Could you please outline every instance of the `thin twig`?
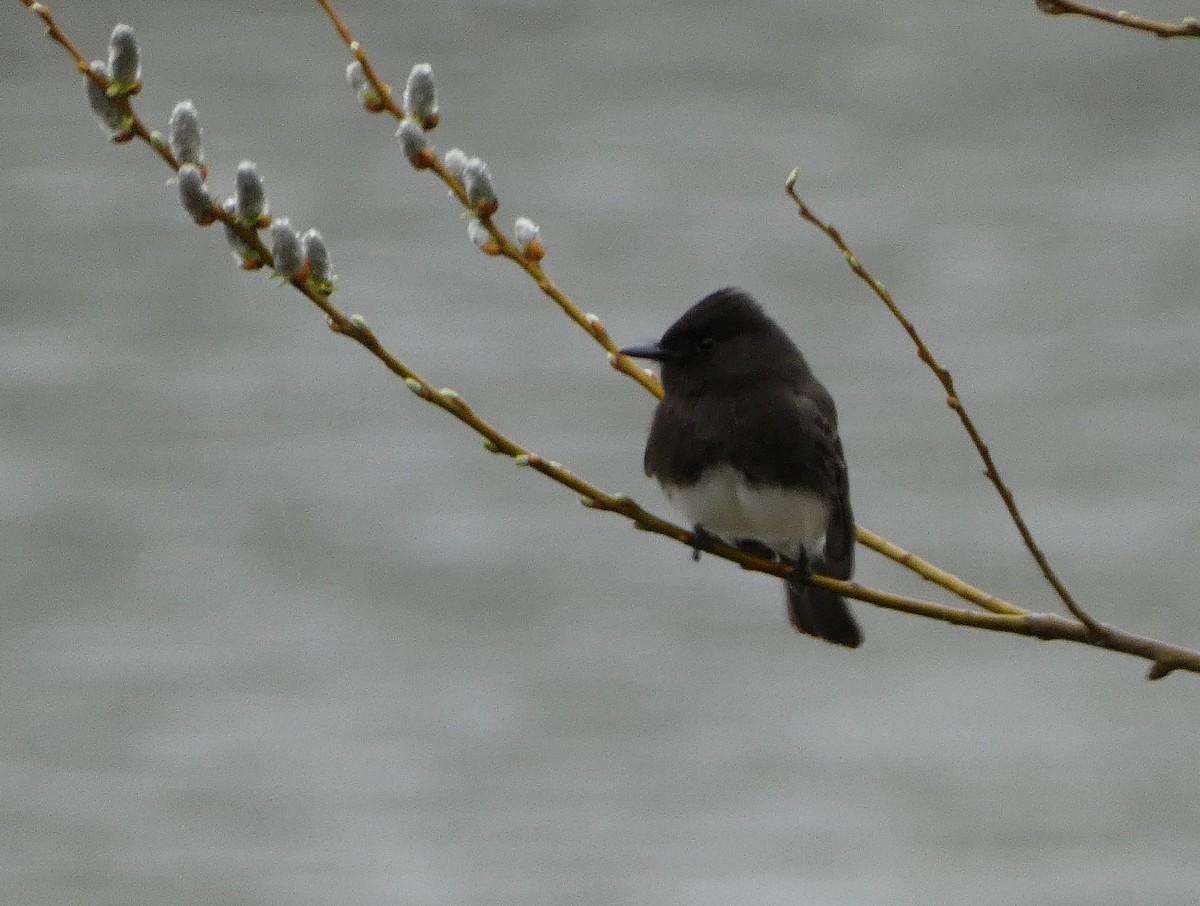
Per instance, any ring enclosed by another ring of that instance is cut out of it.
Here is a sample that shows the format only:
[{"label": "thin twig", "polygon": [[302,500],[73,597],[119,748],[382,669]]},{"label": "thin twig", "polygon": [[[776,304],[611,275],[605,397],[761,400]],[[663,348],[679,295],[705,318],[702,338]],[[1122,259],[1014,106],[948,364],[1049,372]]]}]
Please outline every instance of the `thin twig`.
[{"label": "thin twig", "polygon": [[961,400],[948,370],[937,361],[910,320],[906,317],[885,287],[868,272],[834,226],[816,216],[794,190],[798,172],[793,170],[786,183],[786,192],[794,201],[799,215],[827,236],[843,254],[849,267],[879,298],[908,335],[915,346],[919,357],[935,375],[946,392],[948,406],[955,412],[983,461],[985,475],[996,489],[1024,543],[1046,579],[1072,614],[1098,636],[1104,630],[1076,602],[1059,578],[1036,542],[1017,506],[1014,496],[1002,478],[988,448]]},{"label": "thin twig", "polygon": [[1036,8],[1049,15],[1079,15],[1116,25],[1151,33],[1161,38],[1184,37],[1200,37],[1200,19],[1190,16],[1183,19],[1177,24],[1153,20],[1121,10],[1114,12],[1071,0],[1035,0]]},{"label": "thin twig", "polygon": [[[47,6],[34,0],[20,0],[23,4],[39,16],[46,25],[48,36],[63,47],[75,61],[78,69],[85,74],[89,74],[89,63],[61,30],[53,19]],[[103,87],[107,87],[106,82],[92,74],[90,75]]]},{"label": "thin twig", "polygon": [[950,591],[959,597],[994,613],[1009,615],[1020,615],[1028,612],[966,582],[957,576],[939,568],[931,563],[860,526],[858,526],[858,539],[861,544],[905,567],[928,581]]},{"label": "thin twig", "polygon": [[398,120],[404,120],[405,114],[393,98],[391,86],[380,79],[371,65],[359,41],[354,38],[331,5],[325,0],[317,0],[348,47],[356,60],[361,64],[365,76],[371,85],[379,100],[379,109],[372,112],[385,109]]}]

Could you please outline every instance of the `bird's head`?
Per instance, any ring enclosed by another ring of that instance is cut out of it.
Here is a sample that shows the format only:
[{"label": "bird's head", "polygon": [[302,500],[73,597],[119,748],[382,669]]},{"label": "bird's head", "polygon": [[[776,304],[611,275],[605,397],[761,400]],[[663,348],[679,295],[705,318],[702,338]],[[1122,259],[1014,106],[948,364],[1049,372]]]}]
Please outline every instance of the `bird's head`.
[{"label": "bird's head", "polygon": [[701,393],[781,380],[789,381],[795,376],[807,376],[809,372],[799,351],[779,326],[766,315],[756,301],[742,290],[727,288],[713,293],[696,303],[668,329],[657,343],[621,349],[622,354],[660,362],[664,390],[669,394]]}]

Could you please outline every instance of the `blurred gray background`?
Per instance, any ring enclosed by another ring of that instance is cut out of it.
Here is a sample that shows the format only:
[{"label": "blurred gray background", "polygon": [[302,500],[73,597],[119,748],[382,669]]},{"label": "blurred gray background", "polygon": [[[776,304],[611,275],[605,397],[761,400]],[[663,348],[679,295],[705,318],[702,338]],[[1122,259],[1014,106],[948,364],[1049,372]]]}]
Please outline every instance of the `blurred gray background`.
[{"label": "blurred gray background", "polygon": [[[960,630],[857,605],[868,641],[853,654],[797,637],[786,624],[779,582],[708,559],[580,507],[570,493],[484,452],[469,431],[413,396],[297,294],[235,268],[218,229],[196,230],[179,208],[166,170],[143,145],[112,146],[85,106],[79,76],[27,9],[8,2],[0,31],[0,268],[6,283],[0,346],[0,584],[0,866],[3,904],[854,904],[1194,904],[1200,898],[1199,685],[1189,674],[1147,684],[1144,662],[1084,648]],[[487,158],[502,199],[501,222],[526,214],[543,226],[549,273],[623,343],[652,339],[699,296],[729,283],[751,290],[796,338],[839,403],[859,522],[1002,596],[1036,609],[1056,609],[935,383],[893,321],[782,194],[787,171],[893,292],[952,371],[1052,563],[1093,614],[1136,632],[1197,645],[1200,329],[1195,270],[1200,204],[1200,124],[1194,103],[1200,46],[1037,13],[1032,3],[750,4],[343,3],[339,8],[381,72],[399,87],[414,62],[433,63],[444,117],[434,140]],[[452,386],[511,436],[596,482],[670,513],[639,467],[651,403],[511,265],[478,254],[444,188],[403,161],[389,121],[362,113],[342,78],[349,55],[315,3],[60,2],[53,10],[88,56],[102,56],[113,23],[132,23],[143,45],[146,85],[137,109],[160,128],[176,100],[196,100],[215,188],[228,192],[239,160],[259,162],[275,212],[324,231],[341,278],[337,299],[434,384]],[[860,581],[922,596],[937,591],[863,550]],[[1176,17],[1187,10],[1159,2],[1138,12]]]}]

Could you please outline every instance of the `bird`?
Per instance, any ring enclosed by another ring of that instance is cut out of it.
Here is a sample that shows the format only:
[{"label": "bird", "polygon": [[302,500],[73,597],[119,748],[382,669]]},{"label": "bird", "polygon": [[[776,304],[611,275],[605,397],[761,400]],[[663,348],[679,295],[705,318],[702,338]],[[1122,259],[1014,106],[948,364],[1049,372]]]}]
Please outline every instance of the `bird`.
[{"label": "bird", "polygon": [[658,362],[664,394],[654,413],[644,453],[644,472],[658,482],[669,501],[693,524],[697,558],[704,539],[713,536],[755,553],[795,564],[785,583],[789,619],[798,632],[853,649],[862,643],[862,633],[842,596],[811,583],[812,572],[847,581],[853,573],[856,532],[849,495],[848,474],[833,398],[813,374],[798,347],[747,292],[729,286],[707,295],[684,313],[654,344],[621,348],[622,355]]}]

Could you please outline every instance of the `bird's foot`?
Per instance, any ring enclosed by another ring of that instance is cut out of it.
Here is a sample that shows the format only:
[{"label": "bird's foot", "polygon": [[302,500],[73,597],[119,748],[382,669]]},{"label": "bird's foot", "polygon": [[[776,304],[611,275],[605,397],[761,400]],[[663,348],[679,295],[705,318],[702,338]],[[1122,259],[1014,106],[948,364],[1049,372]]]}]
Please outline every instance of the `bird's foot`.
[{"label": "bird's foot", "polygon": [[782,561],[793,566],[793,572],[787,579],[788,583],[796,587],[812,585],[813,570],[806,550],[802,545],[796,558],[781,557]]},{"label": "bird's foot", "polygon": [[702,552],[710,550],[712,545],[716,542],[720,540],[718,536],[709,531],[703,526],[697,523],[693,526],[691,542],[692,552],[692,558],[694,562],[699,562]]}]

